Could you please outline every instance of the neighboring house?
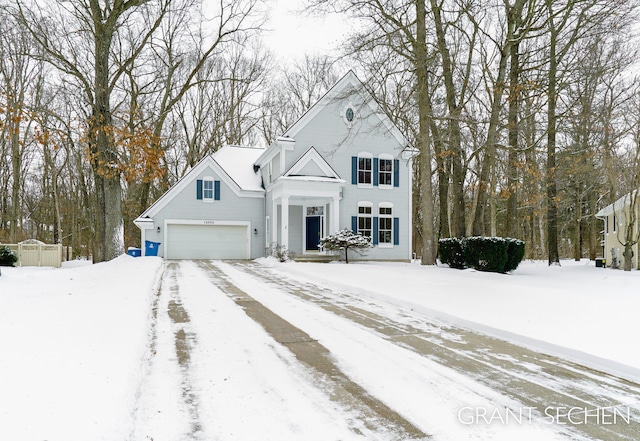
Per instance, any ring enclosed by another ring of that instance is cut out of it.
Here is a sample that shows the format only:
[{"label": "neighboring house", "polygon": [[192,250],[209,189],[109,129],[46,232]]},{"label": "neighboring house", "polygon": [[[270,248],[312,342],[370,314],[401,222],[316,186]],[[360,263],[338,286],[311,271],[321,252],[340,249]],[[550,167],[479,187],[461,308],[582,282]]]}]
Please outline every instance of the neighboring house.
[{"label": "neighboring house", "polygon": [[[604,227],[602,231],[603,237],[601,244],[603,247],[603,256],[608,267],[614,266],[622,268],[624,264],[624,244],[626,240],[626,228],[631,218],[630,216],[631,194],[628,194],[618,199],[614,204],[607,205],[597,213],[596,217],[604,221]],[[640,199],[635,205],[636,215],[633,230],[633,238],[638,239],[638,222],[640,211]],[[638,262],[638,244],[636,243],[632,248],[633,255],[632,268],[636,268],[640,269]]]},{"label": "neighboring house", "polygon": [[362,259],[407,261],[411,258],[412,214],[411,202],[413,149],[408,148],[406,140],[390,119],[378,106],[353,72],[349,72],[309,110],[267,149],[227,146],[201,161],[134,222],[142,230],[142,241],[160,242],[159,255],[169,259],[246,259],[264,256],[273,245],[277,244],[298,255],[315,255],[324,253],[318,245],[320,238],[346,227],[372,238],[373,246]]}]

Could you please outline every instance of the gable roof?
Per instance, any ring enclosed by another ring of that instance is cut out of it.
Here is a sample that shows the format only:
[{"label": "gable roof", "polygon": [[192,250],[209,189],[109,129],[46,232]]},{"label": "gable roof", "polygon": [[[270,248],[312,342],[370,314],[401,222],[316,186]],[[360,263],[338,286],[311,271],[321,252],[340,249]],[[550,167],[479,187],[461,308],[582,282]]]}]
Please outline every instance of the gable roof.
[{"label": "gable roof", "polygon": [[624,209],[631,204],[631,197],[635,195],[638,190],[634,190],[633,192],[625,194],[613,203],[605,207],[598,211],[595,215],[596,218],[602,218],[610,215],[620,211]]},{"label": "gable roof", "polygon": [[263,197],[264,193],[260,176],[253,171],[253,163],[264,150],[263,148],[234,146],[226,146],[211,155],[207,155],[203,158],[168,190],[138,217],[134,222],[141,221],[155,215],[178,195],[183,190],[203,171],[209,168],[223,181],[227,184],[238,197]]},{"label": "gable roof", "polygon": [[401,145],[405,146],[408,143],[406,139],[384,111],[379,106],[371,94],[366,89],[362,82],[352,70],[349,70],[342,78],[299,119],[289,128],[285,132],[282,136],[295,138],[296,135],[328,105],[337,100],[341,100],[347,97],[352,93],[356,93],[360,95],[363,101],[385,126]]},{"label": "gable roof", "polygon": [[259,156],[263,153],[265,149],[261,147],[231,146],[226,146],[213,154],[213,158],[237,185],[241,189],[247,191],[262,191],[262,182],[259,174],[255,173],[253,168],[253,164]]},{"label": "gable roof", "polygon": [[[295,122],[290,126],[278,140],[287,139],[295,139],[296,135],[320,113],[324,108],[330,104],[343,99],[354,93],[359,94],[365,104],[398,142],[402,146],[407,146],[408,142],[404,136],[386,113],[380,107],[373,97],[366,89],[362,82],[352,70],[350,70],[333,86]],[[279,148],[279,143],[277,142],[269,146],[261,156],[256,160],[255,164],[258,165],[264,162],[265,158],[275,150]]]},{"label": "gable roof", "polygon": [[325,177],[339,179],[341,178],[330,165],[326,161],[312,145],[297,161],[296,161],[284,175],[284,176],[289,177],[305,175],[304,170],[308,165],[315,165],[318,170],[323,174],[320,175],[311,175],[314,176]]}]

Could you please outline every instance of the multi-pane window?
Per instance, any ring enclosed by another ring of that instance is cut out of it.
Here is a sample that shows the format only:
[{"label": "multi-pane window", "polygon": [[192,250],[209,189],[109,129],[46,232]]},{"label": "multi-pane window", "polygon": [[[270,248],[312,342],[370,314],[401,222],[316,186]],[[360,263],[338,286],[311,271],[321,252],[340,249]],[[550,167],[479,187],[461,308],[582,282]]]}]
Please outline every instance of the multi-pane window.
[{"label": "multi-pane window", "polygon": [[372,206],[358,206],[358,233],[364,236],[368,237],[372,237]]},{"label": "multi-pane window", "polygon": [[393,173],[393,159],[379,159],[379,185],[387,185],[389,186],[393,185],[392,177]]},{"label": "multi-pane window", "polygon": [[379,214],[378,239],[379,244],[387,244],[391,245],[393,239],[392,230],[393,226],[392,209],[391,207],[379,207]]},{"label": "multi-pane window", "polygon": [[206,200],[213,200],[214,198],[214,181],[212,180],[203,180],[203,199]]},{"label": "multi-pane window", "polygon": [[358,157],[358,184],[372,184],[372,158],[368,157]]}]

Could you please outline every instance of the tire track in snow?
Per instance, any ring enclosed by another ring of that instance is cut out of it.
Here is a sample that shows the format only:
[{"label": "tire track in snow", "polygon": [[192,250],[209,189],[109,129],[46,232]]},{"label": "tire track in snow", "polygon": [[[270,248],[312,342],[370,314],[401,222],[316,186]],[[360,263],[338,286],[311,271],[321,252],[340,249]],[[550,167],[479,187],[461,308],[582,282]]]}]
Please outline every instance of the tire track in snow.
[{"label": "tire track in snow", "polygon": [[[394,311],[390,312],[372,301],[368,302],[348,292],[333,290],[308,282],[302,283],[281,274],[275,275],[271,269],[255,263],[232,262],[236,268],[288,294],[321,307],[330,312],[355,323],[389,341],[406,348],[466,375],[482,384],[541,412],[548,409],[551,414],[562,408],[613,409],[629,410],[632,423],[566,425],[579,436],[606,441],[640,441],[640,385],[563,360],[535,352],[510,343],[465,329],[432,321],[423,316],[402,312],[401,308],[391,307]],[[546,414],[538,417],[549,419]],[[636,397],[633,401],[627,397]]]},{"label": "tire track in snow", "polygon": [[191,359],[190,354],[191,348],[197,344],[197,340],[196,336],[190,329],[190,319],[189,315],[183,306],[180,297],[180,288],[178,282],[180,271],[177,263],[173,262],[167,265],[171,283],[169,289],[171,299],[169,300],[167,311],[172,323],[172,327],[174,331],[175,347],[175,352],[182,376],[180,383],[182,391],[182,397],[189,413],[190,421],[190,432],[187,437],[190,439],[200,439],[202,434],[202,425],[200,421],[199,410],[199,399],[191,383],[189,371]]},{"label": "tire track in snow", "polygon": [[[150,356],[146,383],[142,386],[135,413],[136,426],[130,440],[200,440],[205,439],[199,413],[199,397],[192,385],[190,374],[191,350],[197,343],[197,337],[191,329],[189,315],[182,304],[179,284],[180,270],[178,262],[164,263],[163,272],[157,294],[153,301],[149,345]],[[163,384],[152,384],[153,380]]]},{"label": "tire track in snow", "polygon": [[[361,421],[367,429],[380,434],[404,441],[416,440],[427,440],[429,436],[416,427],[391,408],[370,394],[363,388],[354,382],[336,366],[328,350],[302,330],[292,325],[233,284],[223,271],[211,262],[200,261],[199,266],[210,274],[212,282],[238,304],[249,317],[262,326],[276,341],[289,349],[299,361],[313,370],[323,386],[329,393],[331,399],[347,409],[359,415]],[[358,428],[352,427],[355,432],[362,435]]]}]

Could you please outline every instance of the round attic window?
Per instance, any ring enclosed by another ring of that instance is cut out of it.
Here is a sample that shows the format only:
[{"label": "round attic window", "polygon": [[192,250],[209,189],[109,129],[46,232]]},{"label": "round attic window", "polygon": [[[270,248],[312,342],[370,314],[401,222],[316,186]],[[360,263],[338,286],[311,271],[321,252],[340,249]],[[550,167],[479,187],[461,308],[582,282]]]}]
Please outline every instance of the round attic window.
[{"label": "round attic window", "polygon": [[345,115],[346,119],[349,123],[353,122],[354,118],[354,111],[351,107],[347,107]]}]

